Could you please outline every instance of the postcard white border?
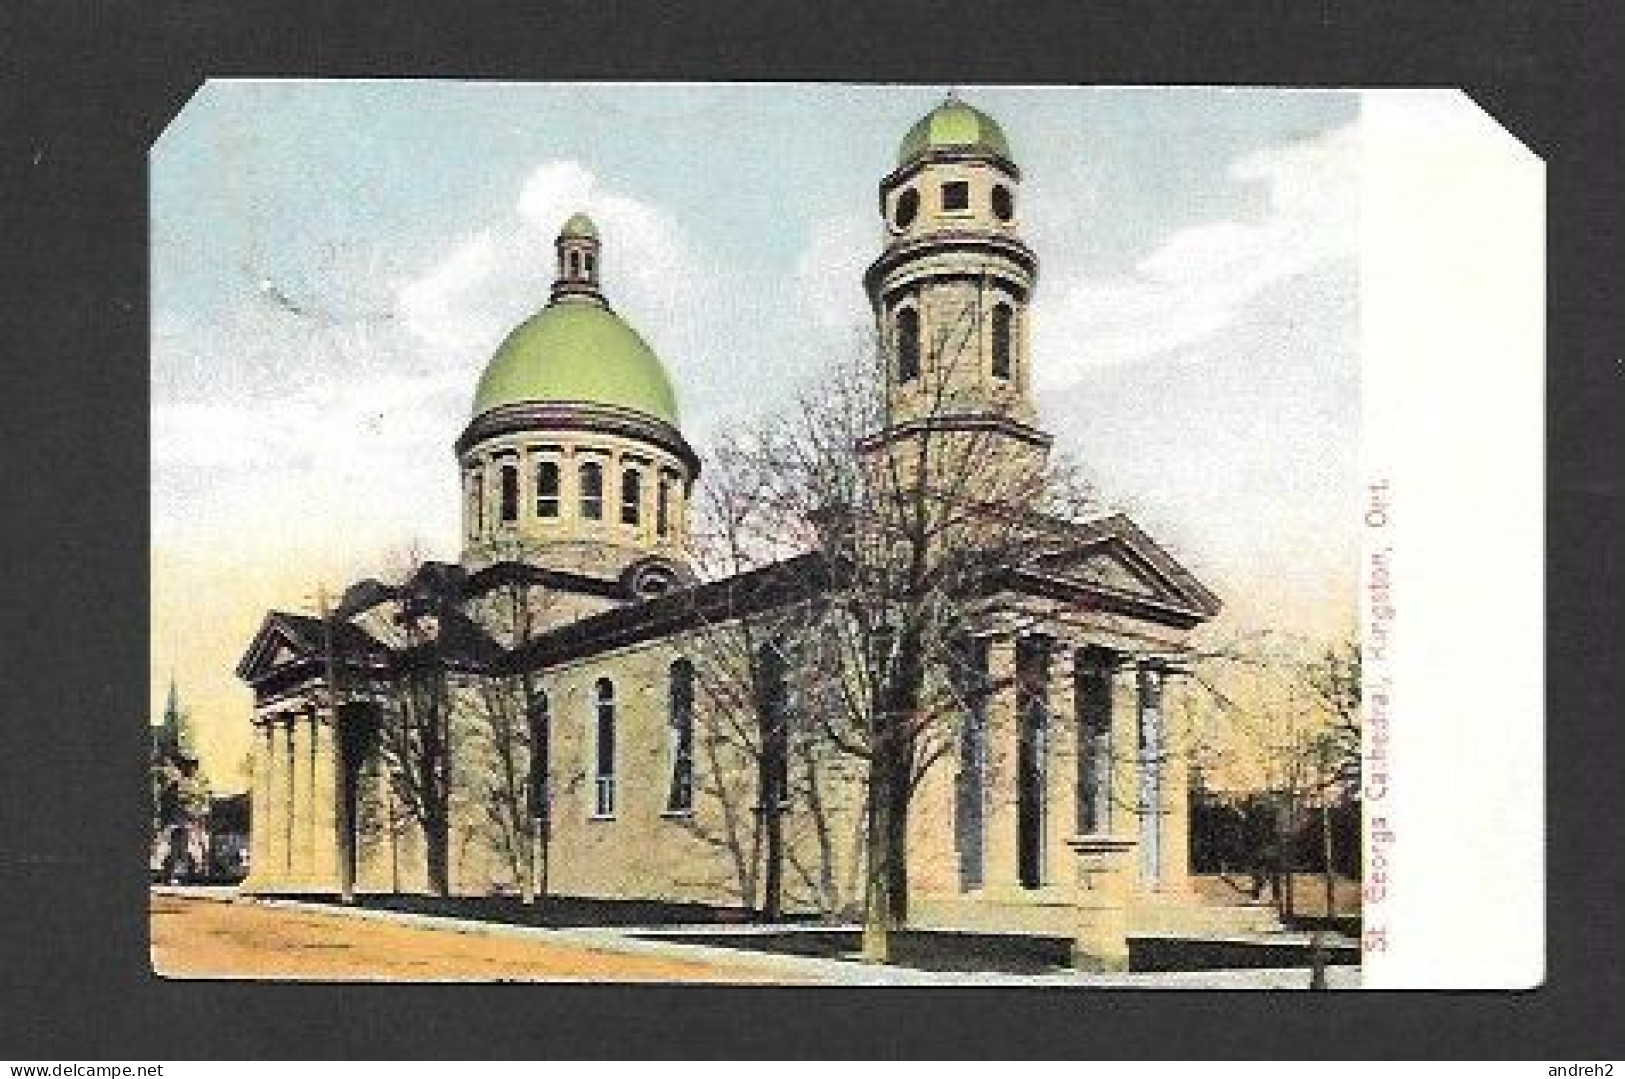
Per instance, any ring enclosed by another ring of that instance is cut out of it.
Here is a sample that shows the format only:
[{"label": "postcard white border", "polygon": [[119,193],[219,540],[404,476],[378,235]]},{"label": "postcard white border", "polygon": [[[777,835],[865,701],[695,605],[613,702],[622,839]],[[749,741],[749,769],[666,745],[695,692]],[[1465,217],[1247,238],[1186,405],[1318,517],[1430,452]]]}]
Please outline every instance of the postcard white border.
[{"label": "postcard white border", "polygon": [[1532,988],[1544,978],[1544,165],[1464,94],[1451,91],[1376,91],[1364,95],[1362,119],[1362,350],[1364,361],[1365,578],[1362,605],[1367,646],[1365,985],[1374,988]]}]

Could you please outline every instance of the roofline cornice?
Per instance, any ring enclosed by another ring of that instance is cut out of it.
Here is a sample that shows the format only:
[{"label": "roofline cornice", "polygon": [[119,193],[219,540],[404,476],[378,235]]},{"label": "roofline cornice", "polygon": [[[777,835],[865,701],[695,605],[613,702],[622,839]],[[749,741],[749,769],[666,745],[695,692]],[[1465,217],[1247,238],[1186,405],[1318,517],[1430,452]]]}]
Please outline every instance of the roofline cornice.
[{"label": "roofline cornice", "polygon": [[879,187],[882,199],[892,188],[913,178],[927,166],[933,164],[970,163],[991,164],[1018,182],[1023,178],[1018,166],[1009,158],[984,149],[942,147],[929,149],[893,169],[880,182]]},{"label": "roofline cornice", "polygon": [[700,474],[701,462],[679,430],[665,421],[641,412],[592,402],[566,401],[523,401],[497,406],[478,415],[470,422],[456,441],[455,450],[459,457],[483,441],[508,434],[553,431],[587,432],[624,437],[654,445],[674,455],[690,469],[690,481]]},{"label": "roofline cornice", "polygon": [[966,431],[981,432],[995,432],[1007,435],[1042,449],[1048,449],[1053,443],[1053,436],[1037,428],[1002,415],[987,413],[968,413],[925,417],[896,423],[859,440],[857,447],[860,451],[867,452],[916,434]]},{"label": "roofline cornice", "polygon": [[884,278],[903,264],[931,255],[967,252],[977,252],[1009,260],[1029,276],[1031,288],[1036,288],[1039,273],[1037,254],[1021,240],[1015,237],[982,230],[954,229],[937,231],[888,246],[865,271],[864,284],[871,301],[877,298]]}]

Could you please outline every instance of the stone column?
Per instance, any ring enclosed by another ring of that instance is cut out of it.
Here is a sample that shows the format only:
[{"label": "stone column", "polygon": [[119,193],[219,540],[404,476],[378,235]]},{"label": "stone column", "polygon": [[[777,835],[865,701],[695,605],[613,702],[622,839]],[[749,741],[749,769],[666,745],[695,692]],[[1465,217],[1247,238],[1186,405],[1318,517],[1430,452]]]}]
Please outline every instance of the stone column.
[{"label": "stone column", "polygon": [[519,469],[518,486],[519,503],[517,521],[521,531],[528,532],[529,526],[537,522],[537,501],[538,489],[536,484],[538,464],[542,458],[540,453],[533,447],[526,446],[520,450],[515,465]]},{"label": "stone column", "polygon": [[1073,946],[1073,964],[1080,969],[1096,971],[1125,971],[1129,965],[1128,933],[1134,890],[1134,840],[1128,837],[1096,834],[1074,837],[1069,843],[1077,858],[1077,900],[1078,914]]},{"label": "stone column", "polygon": [[1166,743],[1162,710],[1162,690],[1163,672],[1154,666],[1143,664],[1137,669],[1139,735],[1139,761],[1138,804],[1140,817],[1140,874],[1143,886],[1154,891],[1162,884],[1165,862],[1165,836],[1164,817],[1166,774],[1165,761]]},{"label": "stone column", "polygon": [[1112,721],[1110,753],[1106,765],[1108,775],[1104,782],[1110,793],[1105,810],[1107,816],[1095,829],[1100,833],[1137,837],[1140,832],[1140,805],[1139,692],[1135,667],[1131,661],[1114,667],[1110,687]]},{"label": "stone column", "polygon": [[1161,710],[1165,756],[1163,794],[1162,890],[1169,893],[1187,894],[1192,891],[1190,873],[1190,773],[1195,743],[1194,732],[1188,729],[1189,712],[1177,705],[1183,700],[1182,685],[1165,672],[1163,679],[1163,705]]},{"label": "stone column", "polygon": [[1016,638],[1012,633],[988,637],[988,678],[991,689],[986,702],[985,758],[984,886],[988,891],[1017,889],[1019,882],[1018,807],[1019,791],[1019,749],[1020,727],[1017,704],[1016,669]]},{"label": "stone column", "polygon": [[290,716],[288,731],[290,774],[289,883],[301,890],[307,886],[311,874],[312,806],[312,774],[311,767],[312,745],[310,712],[300,712]]},{"label": "stone column", "polygon": [[277,818],[272,805],[274,790],[271,771],[274,760],[270,742],[271,722],[256,717],[252,729],[252,784],[250,818],[250,877],[244,886],[251,891],[263,889],[271,881],[275,864],[271,856]]},{"label": "stone column", "polygon": [[1043,885],[1065,886],[1069,880],[1071,856],[1068,837],[1076,832],[1078,727],[1074,693],[1075,651],[1063,641],[1055,641],[1050,650],[1045,688],[1047,715],[1047,758],[1044,763],[1045,774],[1042,874]]},{"label": "stone column", "polygon": [[339,788],[338,747],[334,723],[325,710],[312,715],[313,754],[312,839],[312,882],[319,890],[338,892],[340,887],[339,853],[341,848],[339,836]]},{"label": "stone column", "polygon": [[278,733],[273,741],[279,775],[279,796],[277,800],[280,816],[278,831],[279,879],[281,884],[286,885],[293,879],[295,847],[297,794],[296,753],[294,735],[296,717],[290,713],[278,715],[277,726]]}]

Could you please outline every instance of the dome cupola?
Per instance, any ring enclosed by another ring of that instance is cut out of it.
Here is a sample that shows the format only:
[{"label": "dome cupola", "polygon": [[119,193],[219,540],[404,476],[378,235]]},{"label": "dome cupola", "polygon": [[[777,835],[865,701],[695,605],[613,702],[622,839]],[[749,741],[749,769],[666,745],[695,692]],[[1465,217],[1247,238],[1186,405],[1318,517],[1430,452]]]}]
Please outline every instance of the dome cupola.
[{"label": "dome cupola", "polygon": [[944,101],[915,123],[905,135],[899,147],[897,163],[899,167],[906,166],[937,151],[948,151],[986,154],[1010,161],[1011,152],[1003,130],[993,118],[960,100],[951,92]]},{"label": "dome cupola", "polygon": [[677,398],[664,365],[643,337],[610,306],[601,288],[601,243],[597,227],[584,213],[568,218],[556,238],[557,271],[547,304],[508,334],[485,367],[474,395],[472,418],[456,445],[463,476],[465,564],[518,559],[595,577],[616,579],[651,560],[667,566],[673,578],[684,576],[688,498],[700,464],[680,431]]},{"label": "dome cupola", "polygon": [[662,363],[640,334],[608,306],[599,282],[601,263],[600,243],[595,225],[585,214],[577,213],[566,222],[556,239],[557,274],[548,304],[508,334],[489,361],[476,390],[473,408],[475,417],[505,406],[526,402],[549,402],[594,404],[640,413],[675,427],[679,421],[675,392]]},{"label": "dome cupola", "polygon": [[555,300],[568,297],[585,299],[607,307],[598,285],[599,241],[596,227],[587,215],[578,212],[565,222],[555,242],[557,253],[557,275],[551,293]]}]

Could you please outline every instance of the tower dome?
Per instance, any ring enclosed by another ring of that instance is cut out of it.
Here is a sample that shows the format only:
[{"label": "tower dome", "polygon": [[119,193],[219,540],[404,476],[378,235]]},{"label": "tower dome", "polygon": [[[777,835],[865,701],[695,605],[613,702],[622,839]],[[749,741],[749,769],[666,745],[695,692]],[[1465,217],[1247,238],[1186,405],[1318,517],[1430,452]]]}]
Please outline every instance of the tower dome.
[{"label": "tower dome", "polygon": [[1001,126],[992,117],[949,94],[948,98],[915,123],[905,135],[899,147],[898,167],[908,165],[935,150],[955,150],[987,153],[1008,160],[1012,154]]},{"label": "tower dome", "polygon": [[527,402],[582,403],[638,412],[675,427],[679,421],[675,393],[662,363],[641,336],[607,304],[598,283],[600,236],[590,217],[578,212],[565,221],[557,239],[558,273],[549,304],[512,331],[495,352],[482,375],[475,394],[473,412],[476,418],[499,407]]},{"label": "tower dome", "polygon": [[596,240],[599,236],[594,222],[585,213],[577,212],[570,217],[561,228],[561,236],[585,237]]},{"label": "tower dome", "polygon": [[675,393],[662,363],[641,336],[621,317],[606,307],[580,302],[553,302],[514,329],[497,349],[480,378],[472,409],[475,417],[505,405],[527,402],[576,402],[602,405],[642,413],[676,427],[679,419]]},{"label": "tower dome", "polygon": [[600,241],[596,225],[580,212],[567,219],[556,239],[557,271],[548,304],[509,333],[488,362],[475,391],[471,419],[456,445],[464,490],[464,562],[476,568],[497,561],[520,560],[589,577],[618,580],[642,596],[686,576],[687,506],[700,463],[681,433],[676,395],[666,369],[645,340],[606,301],[599,285]]}]

